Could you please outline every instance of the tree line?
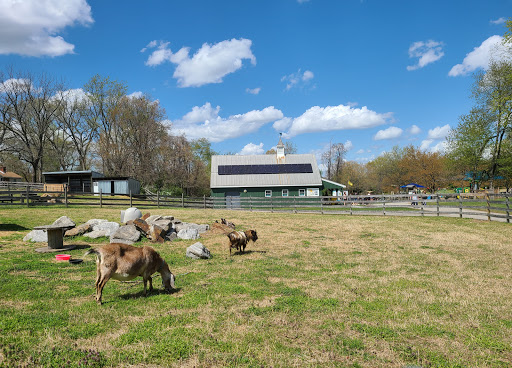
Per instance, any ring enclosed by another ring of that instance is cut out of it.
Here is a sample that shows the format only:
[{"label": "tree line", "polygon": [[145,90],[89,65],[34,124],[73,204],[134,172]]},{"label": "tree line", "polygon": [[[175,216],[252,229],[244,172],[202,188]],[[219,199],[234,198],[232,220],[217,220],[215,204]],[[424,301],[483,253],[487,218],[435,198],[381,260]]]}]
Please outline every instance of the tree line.
[{"label": "tree line", "polygon": [[213,153],[208,139],[188,140],[183,136],[172,134],[172,127],[165,124],[167,114],[157,101],[146,95],[127,96],[128,87],[125,83],[98,75],[93,76],[81,89],[68,90],[64,82],[43,73],[36,75],[12,70],[0,71],[0,162],[22,176],[26,181],[42,182],[42,172],[95,169],[108,176],[128,176],[139,180],[143,186],[167,191],[171,194],[203,195],[209,193],[210,158]]}]

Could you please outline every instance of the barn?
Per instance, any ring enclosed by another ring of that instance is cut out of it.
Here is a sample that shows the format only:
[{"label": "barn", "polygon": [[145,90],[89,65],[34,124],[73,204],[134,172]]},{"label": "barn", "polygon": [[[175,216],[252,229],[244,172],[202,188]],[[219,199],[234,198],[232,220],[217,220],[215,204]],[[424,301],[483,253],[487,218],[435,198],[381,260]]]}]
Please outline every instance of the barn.
[{"label": "barn", "polygon": [[309,197],[319,197],[322,193],[325,179],[322,179],[314,154],[284,154],[284,145],[280,139],[277,147],[277,154],[255,155],[212,155],[211,172],[211,197],[286,197],[290,196]]}]

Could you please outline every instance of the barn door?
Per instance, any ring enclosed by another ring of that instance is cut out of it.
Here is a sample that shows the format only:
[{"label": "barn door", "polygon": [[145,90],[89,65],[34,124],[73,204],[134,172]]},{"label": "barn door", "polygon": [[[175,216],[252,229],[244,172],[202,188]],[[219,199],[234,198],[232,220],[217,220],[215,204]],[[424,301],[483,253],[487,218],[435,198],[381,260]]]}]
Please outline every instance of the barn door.
[{"label": "barn door", "polygon": [[241,208],[240,197],[240,192],[226,192],[225,197],[226,195],[226,208],[230,209],[235,208]]}]

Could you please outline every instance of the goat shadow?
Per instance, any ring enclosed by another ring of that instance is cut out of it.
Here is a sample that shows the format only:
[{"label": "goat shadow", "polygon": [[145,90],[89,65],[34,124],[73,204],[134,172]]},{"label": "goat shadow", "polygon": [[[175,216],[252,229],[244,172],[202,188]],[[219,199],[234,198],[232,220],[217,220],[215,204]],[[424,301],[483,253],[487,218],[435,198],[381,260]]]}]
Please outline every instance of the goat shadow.
[{"label": "goat shadow", "polygon": [[124,294],[119,296],[121,299],[126,300],[141,298],[146,298],[153,297],[154,296],[164,294],[171,295],[178,292],[182,290],[181,288],[176,288],[169,292],[163,289],[156,289],[156,288],[151,291],[148,290],[147,295],[148,296],[144,297],[144,295],[143,291],[140,291],[136,293]]},{"label": "goat shadow", "polygon": [[267,251],[251,250],[247,250],[243,252],[241,251],[234,252],[233,255],[244,255],[254,253],[267,253]]}]

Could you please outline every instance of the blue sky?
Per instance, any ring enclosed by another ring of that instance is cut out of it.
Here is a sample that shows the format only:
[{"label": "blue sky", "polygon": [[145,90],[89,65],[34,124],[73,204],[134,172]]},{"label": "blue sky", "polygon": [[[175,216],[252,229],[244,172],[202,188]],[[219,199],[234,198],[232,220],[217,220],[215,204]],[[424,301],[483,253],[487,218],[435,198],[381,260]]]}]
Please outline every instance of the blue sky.
[{"label": "blue sky", "polygon": [[220,153],[261,154],[276,145],[280,132],[297,147],[299,153],[315,153],[319,157],[329,143],[344,143],[348,149],[346,158],[363,163],[375,158],[395,145],[404,146],[410,144],[430,151],[441,150],[450,127],[455,127],[460,115],[468,112],[473,103],[470,97],[472,73],[486,67],[491,52],[505,31],[504,21],[512,15],[512,0],[433,0],[429,1],[339,0],[166,1],[104,0],[0,0],[0,69],[11,66],[20,71],[45,72],[65,80],[69,89],[80,89],[93,75],[98,74],[126,82],[130,94],[147,93],[165,108],[172,133],[184,133],[190,139],[205,137],[212,141],[212,148]]}]

